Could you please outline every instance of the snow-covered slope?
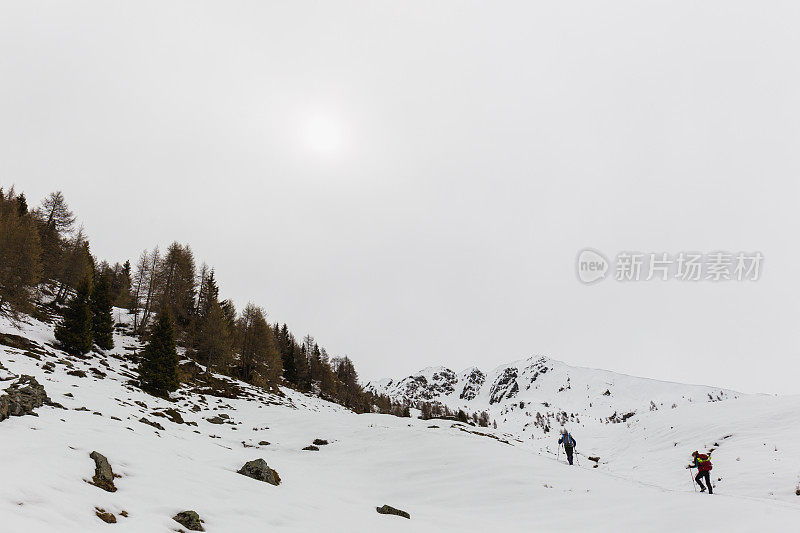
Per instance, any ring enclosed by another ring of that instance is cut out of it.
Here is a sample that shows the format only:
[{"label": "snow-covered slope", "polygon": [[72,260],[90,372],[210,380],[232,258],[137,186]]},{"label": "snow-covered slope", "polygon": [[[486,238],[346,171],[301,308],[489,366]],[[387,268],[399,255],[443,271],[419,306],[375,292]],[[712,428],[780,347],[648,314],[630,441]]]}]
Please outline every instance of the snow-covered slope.
[{"label": "snow-covered slope", "polygon": [[366,385],[368,389],[376,393],[385,394],[397,400],[416,401],[435,401],[454,409],[462,409],[469,413],[486,411],[503,429],[518,434],[525,432],[542,433],[566,423],[612,423],[623,422],[638,414],[696,403],[714,402],[740,397],[740,393],[715,387],[680,384],[630,376],[603,370],[574,367],[546,357],[533,357],[498,367],[487,374],[476,368],[470,368],[458,373],[444,367],[431,367],[399,380],[386,379]]},{"label": "snow-covered slope", "polygon": [[[563,531],[732,531],[789,530],[800,521],[800,497],[793,495],[800,471],[798,398],[753,397],[700,403],[706,389],[687,388],[681,395],[697,394],[674,409],[645,410],[623,424],[597,424],[578,435],[581,466],[570,467],[557,460],[552,433],[531,439],[449,421],[409,419],[382,415],[356,415],[330,403],[285,389],[281,398],[238,383],[241,398],[218,398],[183,387],[172,402],[149,397],[130,384],[132,368],[128,355],[137,345],[134,339],[116,334],[114,351],[85,359],[71,358],[53,348],[52,327],[32,320],[20,331],[0,322],[0,331],[35,341],[35,350],[0,346],[0,360],[11,373],[33,375],[65,409],[44,406],[34,416],[12,417],[0,422],[0,531],[14,533],[116,531],[156,533],[182,530],[170,517],[187,509],[198,511],[208,532],[236,533],[266,531],[394,532]],[[649,389],[644,381],[622,376],[573,370],[563,405],[581,406],[582,396],[609,387],[613,397],[631,402],[672,401],[671,387]],[[691,450],[713,445],[717,494],[711,497],[694,493],[684,466]],[[494,403],[507,407],[527,393],[530,402],[559,371],[553,362],[531,383],[534,373],[518,371],[518,394]],[[92,477],[94,465],[88,454],[95,449],[107,456],[116,475],[117,492],[108,493],[84,481]],[[235,473],[245,461],[263,457],[283,478],[277,487]],[[411,520],[376,513],[374,507],[387,504],[409,511]],[[108,525],[95,516],[96,507],[114,514],[118,523]],[[471,402],[487,402],[493,393],[479,385]],[[317,451],[301,450],[317,437],[331,442]],[[170,407],[180,413],[183,424],[158,415]],[[592,469],[586,455],[599,454],[600,466]],[[485,382],[492,385],[503,371],[489,374]],[[577,387],[591,387],[579,397]],[[468,377],[456,376],[465,385]]]}]

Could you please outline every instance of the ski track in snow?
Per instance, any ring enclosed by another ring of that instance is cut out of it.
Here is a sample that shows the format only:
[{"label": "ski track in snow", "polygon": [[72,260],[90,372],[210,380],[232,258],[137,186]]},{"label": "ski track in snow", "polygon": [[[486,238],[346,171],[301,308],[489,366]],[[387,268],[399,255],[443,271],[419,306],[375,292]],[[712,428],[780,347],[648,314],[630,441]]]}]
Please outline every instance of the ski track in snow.
[{"label": "ski track in snow", "polygon": [[[792,530],[800,521],[800,497],[793,494],[800,479],[800,397],[745,396],[712,403],[684,402],[675,409],[641,410],[625,424],[603,424],[594,419],[619,403],[659,396],[670,397],[673,386],[687,387],[703,396],[707,389],[631,378],[588,369],[571,370],[573,382],[596,389],[611,380],[616,383],[612,397],[600,397],[597,411],[581,410],[583,421],[569,424],[578,442],[580,468],[556,460],[556,427],[548,434],[532,429],[518,411],[498,429],[467,428],[508,438],[512,445],[463,431],[451,421],[401,418],[384,415],[356,415],[338,406],[285,389],[286,398],[278,398],[246,386],[258,399],[236,400],[206,396],[207,405],[183,388],[176,403],[153,398],[126,384],[131,373],[117,357],[91,355],[87,360],[69,359],[76,369],[86,370],[88,378],[68,375],[64,355],[46,344],[53,342],[52,326],[30,320],[20,331],[0,320],[0,331],[34,339],[50,353],[36,360],[11,347],[0,346],[0,360],[12,373],[33,375],[65,410],[45,406],[37,410],[38,416],[12,417],[0,423],[1,482],[0,487],[0,531],[15,533],[108,531],[153,532],[181,530],[171,517],[182,510],[197,510],[208,532],[309,531],[351,532],[620,531],[660,532]],[[691,450],[712,447],[717,442],[713,461],[716,495],[695,494],[686,470]],[[116,493],[108,493],[83,481],[92,477],[94,465],[88,454],[95,449],[107,456],[118,478]],[[235,473],[246,461],[261,457],[282,476],[278,488]],[[154,410],[175,406],[194,427],[152,416]],[[115,334],[115,349],[109,352],[122,356],[138,346],[134,339]],[[375,507],[386,504],[411,512],[412,520],[376,514]],[[106,524],[94,515],[96,506],[117,515],[117,524]],[[318,452],[300,450],[316,437],[331,441]],[[234,424],[213,424],[205,420],[221,413],[229,415]],[[143,416],[164,426],[164,432],[138,421]],[[521,396],[494,405],[498,412],[519,401]],[[577,410],[582,407],[576,396],[562,402]],[[108,373],[106,378],[92,377],[90,366]],[[601,456],[600,466],[592,469],[589,455]],[[56,363],[52,374],[41,369],[45,362]],[[489,393],[482,390],[474,402],[485,401]],[[203,405],[202,411],[191,412],[190,404]]]}]

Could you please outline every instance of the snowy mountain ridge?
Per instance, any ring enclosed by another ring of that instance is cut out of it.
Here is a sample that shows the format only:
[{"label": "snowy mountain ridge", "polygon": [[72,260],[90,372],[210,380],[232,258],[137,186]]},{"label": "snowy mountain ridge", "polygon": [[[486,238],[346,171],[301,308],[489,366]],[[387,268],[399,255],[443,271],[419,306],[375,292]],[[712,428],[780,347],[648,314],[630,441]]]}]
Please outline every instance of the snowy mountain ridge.
[{"label": "snowy mountain ridge", "polygon": [[557,414],[564,413],[572,420],[586,418],[602,422],[619,422],[627,420],[636,414],[693,403],[714,402],[737,398],[745,395],[723,388],[700,385],[689,385],[627,375],[604,370],[570,366],[560,361],[544,356],[533,356],[499,366],[486,373],[473,366],[457,373],[443,366],[429,367],[403,379],[386,379],[366,384],[367,390],[413,404],[421,402],[437,402],[453,410],[463,410],[469,413],[487,411],[503,427],[516,433],[529,425],[536,412]]}]

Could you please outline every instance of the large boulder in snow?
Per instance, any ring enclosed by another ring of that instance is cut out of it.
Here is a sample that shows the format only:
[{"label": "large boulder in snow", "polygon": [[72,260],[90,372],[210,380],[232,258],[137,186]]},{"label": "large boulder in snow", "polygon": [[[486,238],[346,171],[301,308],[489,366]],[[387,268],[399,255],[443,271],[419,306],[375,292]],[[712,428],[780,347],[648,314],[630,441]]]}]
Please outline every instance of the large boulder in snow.
[{"label": "large boulder in snow", "polygon": [[190,531],[205,531],[202,525],[202,521],[196,511],[188,510],[179,513],[172,518]]},{"label": "large boulder in snow", "polygon": [[238,473],[257,480],[269,483],[276,486],[280,484],[281,480],[277,472],[269,467],[262,458],[247,462],[238,472]]},{"label": "large boulder in snow", "polygon": [[407,512],[393,507],[388,505],[384,505],[381,507],[377,507],[376,510],[379,514],[387,514],[399,516],[410,519],[410,514]]},{"label": "large boulder in snow", "polygon": [[23,375],[14,383],[8,387],[0,398],[0,422],[11,416],[22,416],[27,414],[31,414],[35,415],[34,409],[51,403],[42,385],[38,383],[34,377],[27,375]]},{"label": "large boulder in snow", "polygon": [[89,455],[95,462],[95,472],[91,484],[109,492],[115,492],[117,489],[114,484],[114,475],[111,467],[106,457],[98,452],[94,451]]}]

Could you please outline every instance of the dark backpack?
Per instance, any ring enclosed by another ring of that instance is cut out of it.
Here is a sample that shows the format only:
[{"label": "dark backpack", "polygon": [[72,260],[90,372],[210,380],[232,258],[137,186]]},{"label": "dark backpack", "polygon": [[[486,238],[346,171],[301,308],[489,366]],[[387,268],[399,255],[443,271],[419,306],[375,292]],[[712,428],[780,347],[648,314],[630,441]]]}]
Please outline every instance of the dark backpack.
[{"label": "dark backpack", "polygon": [[708,455],[704,454],[699,454],[697,457],[697,464],[699,472],[707,472],[712,470],[712,464]]}]

